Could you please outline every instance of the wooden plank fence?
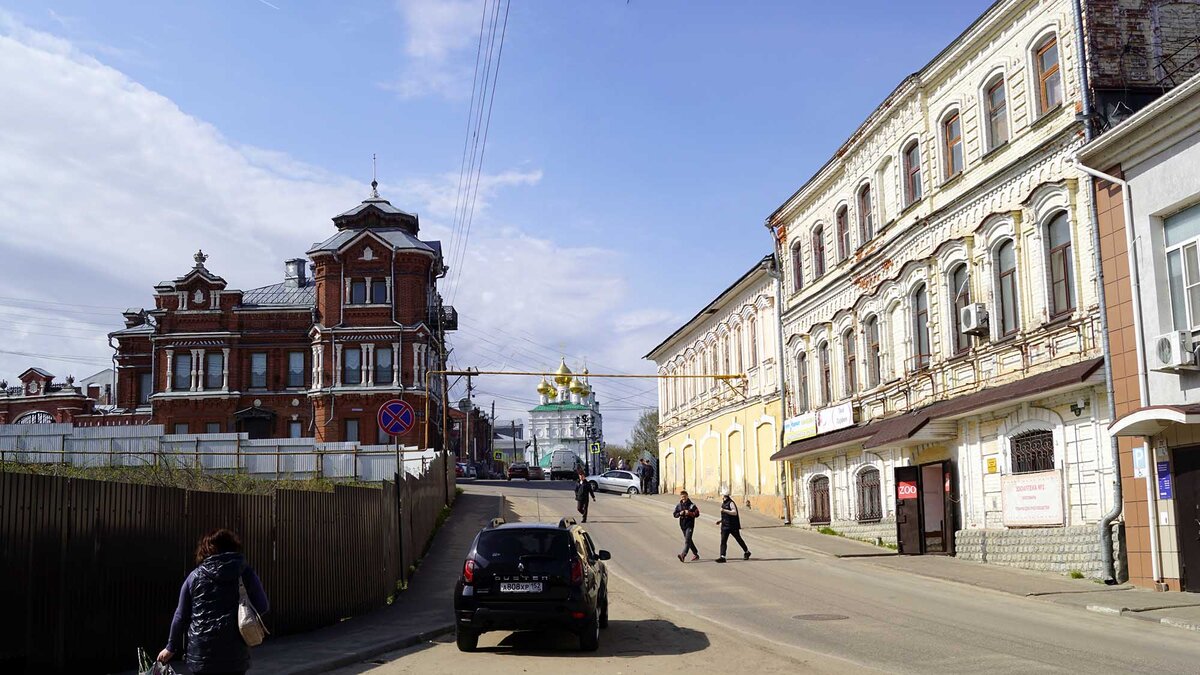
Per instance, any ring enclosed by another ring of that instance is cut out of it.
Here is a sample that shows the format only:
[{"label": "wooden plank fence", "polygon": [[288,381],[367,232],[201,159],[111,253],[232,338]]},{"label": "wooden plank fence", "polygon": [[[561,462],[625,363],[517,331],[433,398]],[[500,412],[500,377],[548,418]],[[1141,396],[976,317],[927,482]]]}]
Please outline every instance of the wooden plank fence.
[{"label": "wooden plank fence", "polygon": [[153,655],[164,645],[182,581],[194,565],[193,552],[199,536],[219,526],[237,530],[243,541],[246,558],[262,578],[273,608],[265,618],[273,634],[281,635],[314,629],[384,606],[425,548],[440,510],[454,497],[454,468],[439,456],[420,479],[409,474],[399,483],[385,482],[382,489],[338,486],[333,493],[279,490],[268,496],[189,491],[178,488],[0,472],[0,672],[106,672],[131,669],[138,646]]}]

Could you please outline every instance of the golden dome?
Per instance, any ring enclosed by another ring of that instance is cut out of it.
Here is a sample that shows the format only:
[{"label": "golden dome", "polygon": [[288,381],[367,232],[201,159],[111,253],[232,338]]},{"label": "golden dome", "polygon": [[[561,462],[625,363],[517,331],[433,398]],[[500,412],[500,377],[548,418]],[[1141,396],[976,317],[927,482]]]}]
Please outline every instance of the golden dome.
[{"label": "golden dome", "polygon": [[591,392],[590,386],[585,383],[580,383],[580,390],[581,391],[577,392],[583,396],[588,396]]},{"label": "golden dome", "polygon": [[586,388],[583,382],[577,378],[572,378],[569,386],[569,390],[573,393],[578,394],[582,394]]},{"label": "golden dome", "polygon": [[560,361],[560,365],[554,378],[555,382],[560,385],[567,385],[571,382],[573,373],[567,366],[565,362],[565,357]]},{"label": "golden dome", "polygon": [[554,393],[554,387],[543,377],[541,381],[537,387],[537,392],[542,395],[548,396],[552,396]]}]

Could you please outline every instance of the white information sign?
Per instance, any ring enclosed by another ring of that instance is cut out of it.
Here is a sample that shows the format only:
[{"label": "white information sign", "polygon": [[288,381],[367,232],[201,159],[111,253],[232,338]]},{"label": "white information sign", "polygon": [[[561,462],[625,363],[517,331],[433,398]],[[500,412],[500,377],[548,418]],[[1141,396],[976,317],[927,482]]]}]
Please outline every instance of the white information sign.
[{"label": "white information sign", "polygon": [[817,413],[816,432],[822,434],[853,426],[853,408],[850,402],[820,409]]},{"label": "white information sign", "polygon": [[816,414],[811,412],[792,417],[784,421],[784,443],[787,444],[815,436],[817,433],[817,418]]},{"label": "white information sign", "polygon": [[1005,526],[1025,526],[1062,525],[1064,521],[1061,480],[1059,470],[1050,471],[1002,476],[1003,522]]},{"label": "white information sign", "polygon": [[1147,448],[1145,445],[1135,445],[1132,450],[1132,459],[1134,478],[1138,478],[1145,479],[1148,473]]}]

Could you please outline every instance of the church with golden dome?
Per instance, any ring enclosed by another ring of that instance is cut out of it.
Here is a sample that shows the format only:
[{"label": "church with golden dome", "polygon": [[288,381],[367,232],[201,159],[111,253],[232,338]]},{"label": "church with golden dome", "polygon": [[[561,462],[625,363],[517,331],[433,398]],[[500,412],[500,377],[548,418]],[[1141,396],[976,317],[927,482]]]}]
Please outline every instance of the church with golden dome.
[{"label": "church with golden dome", "polygon": [[555,451],[569,450],[586,466],[595,465],[595,458],[588,447],[598,442],[603,448],[603,423],[595,393],[591,386],[587,368],[576,374],[567,365],[563,358],[551,381],[543,378],[538,385],[539,405],[530,410],[530,426],[532,437],[536,439],[536,450],[532,443],[527,451],[529,461],[548,468]]}]

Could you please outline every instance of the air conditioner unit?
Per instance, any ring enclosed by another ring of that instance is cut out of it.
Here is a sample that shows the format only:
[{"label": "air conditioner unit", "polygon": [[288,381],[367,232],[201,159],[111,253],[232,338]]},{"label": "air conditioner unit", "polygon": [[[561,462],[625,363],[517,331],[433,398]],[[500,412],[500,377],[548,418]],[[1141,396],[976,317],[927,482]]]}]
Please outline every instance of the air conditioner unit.
[{"label": "air conditioner unit", "polygon": [[974,303],[964,306],[960,311],[959,322],[962,332],[970,335],[981,336],[986,336],[988,333],[988,316],[986,305],[982,303]]},{"label": "air conditioner unit", "polygon": [[1155,370],[1166,371],[1171,371],[1187,369],[1194,370],[1198,368],[1191,332],[1179,331],[1174,331],[1155,338],[1154,351],[1157,361]]}]

